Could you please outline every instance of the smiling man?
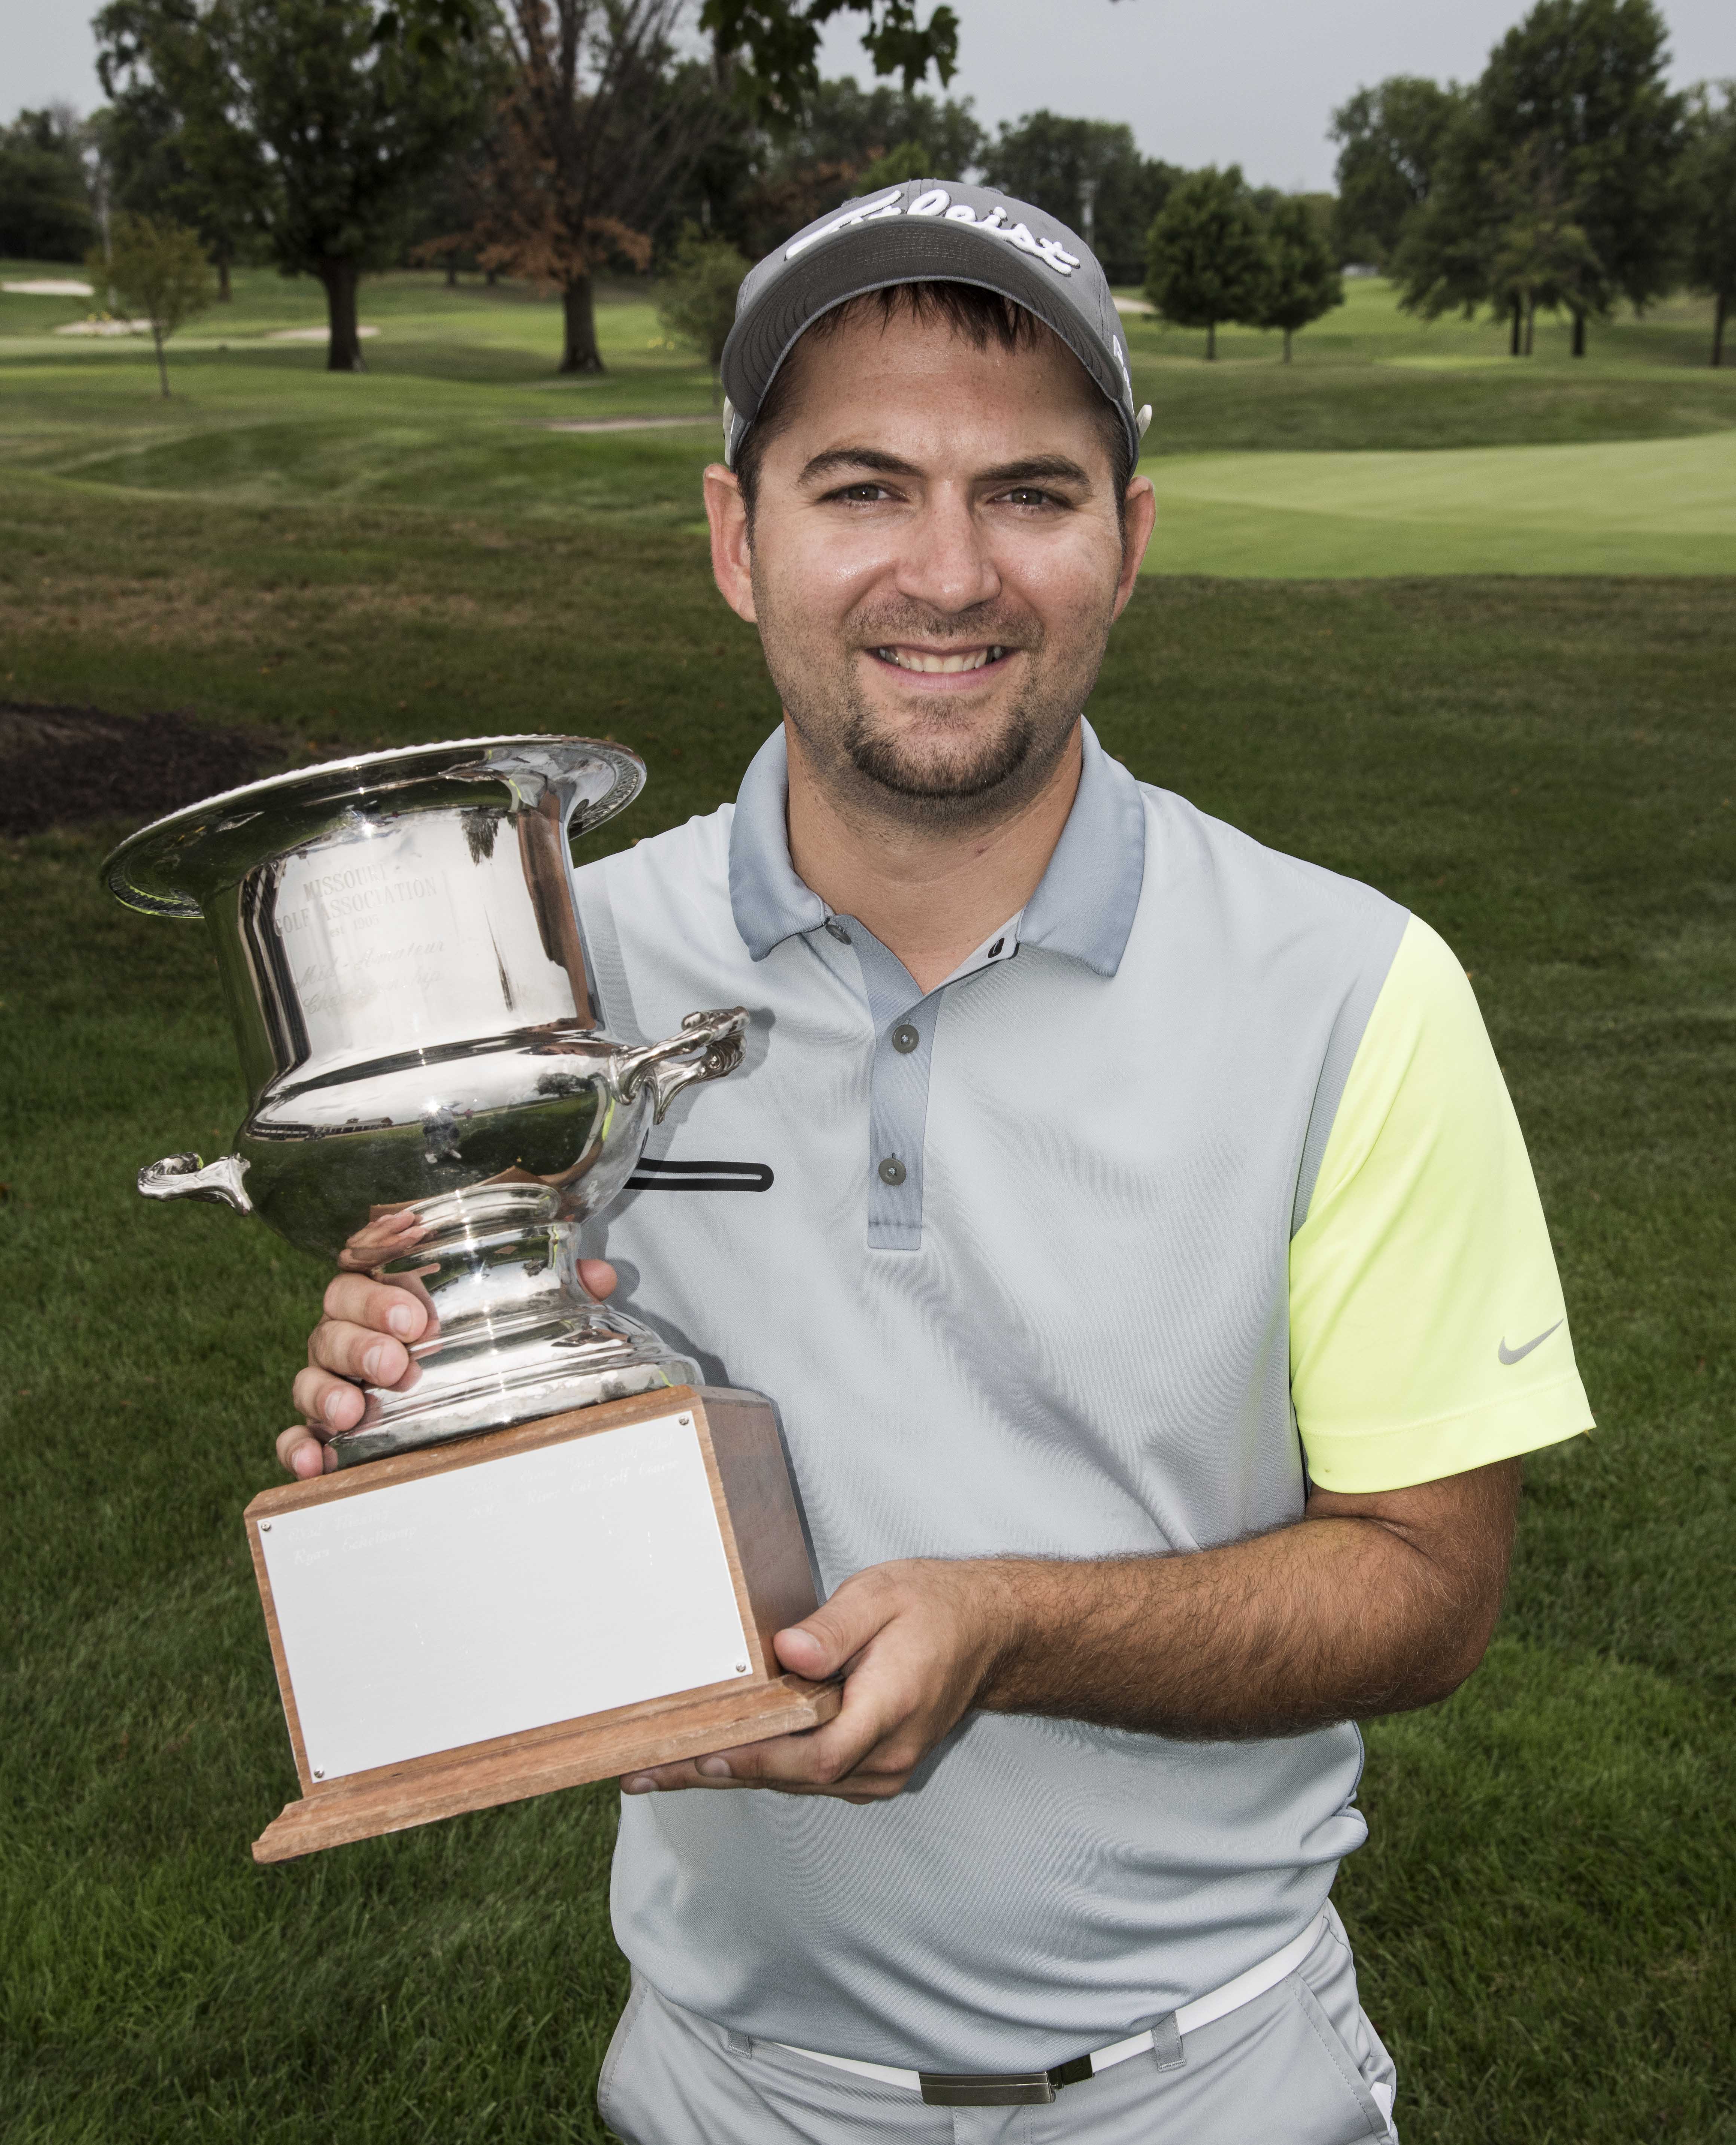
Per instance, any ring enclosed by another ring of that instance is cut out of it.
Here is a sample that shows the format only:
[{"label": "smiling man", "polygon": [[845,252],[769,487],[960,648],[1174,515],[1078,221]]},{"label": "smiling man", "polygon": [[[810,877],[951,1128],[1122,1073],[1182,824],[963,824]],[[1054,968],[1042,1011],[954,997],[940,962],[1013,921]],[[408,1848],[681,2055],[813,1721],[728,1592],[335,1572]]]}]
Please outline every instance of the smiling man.
[{"label": "smiling man", "polygon": [[[589,949],[617,1031],[663,1033],[694,1003],[759,1008],[747,1067],[662,1128],[654,1163],[721,1153],[760,1167],[703,1201],[640,1190],[609,1215],[607,1247],[638,1310],[732,1381],[778,1399],[828,1604],[778,1641],[786,1668],[845,1682],[830,1724],[626,1780],[613,1908],[635,1983],[599,2088],[605,2118],[634,2145],[767,2145],[767,2141],[1331,2141],[1390,2135],[1394,2068],[1364,2015],[1331,1883],[1360,1840],[1358,1717],[1435,1702],[1475,1667],[1500,1606],[1524,1452],[1589,1427],[1548,1238],[1520,1132],[1461,969],[1427,927],[1369,888],[1268,850],[1109,759],[1081,716],[1155,518],[1118,321],[1102,271],[1069,230],[989,190],[926,182],[887,190],[803,231],[749,276],[724,361],[728,463],[706,473],[714,571],[725,600],[758,627],[784,713],[729,807],[580,872]],[[298,1474],[361,1412],[352,1379],[401,1376],[422,1313],[399,1291],[358,1274],[333,1282],[281,1451]]]}]

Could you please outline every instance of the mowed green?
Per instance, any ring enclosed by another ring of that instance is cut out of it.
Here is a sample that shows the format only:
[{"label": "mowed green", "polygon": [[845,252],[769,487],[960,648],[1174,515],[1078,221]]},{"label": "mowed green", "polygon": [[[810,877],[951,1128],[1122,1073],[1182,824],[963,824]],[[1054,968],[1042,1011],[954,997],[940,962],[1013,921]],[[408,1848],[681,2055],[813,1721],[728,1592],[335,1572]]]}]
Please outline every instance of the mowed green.
[{"label": "mowed green", "polygon": [[[1736,1613],[1729,1585],[1736,1284],[1736,741],[1729,721],[1736,578],[1208,579],[1149,577],[1117,630],[1091,713],[1112,751],[1264,839],[1376,883],[1440,927],[1473,973],[1535,1157],[1599,1432],[1530,1465],[1511,1596],[1488,1665],[1450,1705],[1374,1726],[1362,1792],[1373,1838],[1339,1881],[1370,2013],[1398,2053],[1411,2145],[1736,2139],[1730,1779],[1736,1776]],[[219,1210],[148,1207],[131,1189],[140,1163],[184,1146],[223,1150],[242,1097],[201,931],[124,913],[97,890],[101,828],[0,845],[0,1419],[5,1662],[0,1698],[0,2094],[9,2139],[64,2145],[195,2138],[301,2145],[600,2139],[589,2093],[625,1978],[606,1925],[612,1796],[580,1790],[261,1873],[246,1848],[295,1785],[239,1520],[259,1487],[323,1277],[264,1231]],[[550,312],[523,295],[447,294],[409,278],[370,291],[363,316],[448,324],[378,338],[366,379],[329,379],[306,346],[187,352],[165,406],[138,351],[11,350],[0,317],[0,695],[265,725],[289,756],[521,724],[614,734],[646,754],[652,789],[607,839],[629,841],[727,797],[776,710],[754,641],[711,591],[694,498],[704,433],[550,434],[535,412],[705,415],[708,384],[634,304],[604,310],[616,371],[597,387],[548,386]],[[1659,325],[1655,363],[1619,354],[1547,389],[1469,363],[1400,367],[1353,350],[1282,369],[1250,351],[1213,370],[1155,346],[1143,358],[1200,455],[1350,446],[1360,397],[1371,444],[1392,455],[1653,440],[1714,451],[1729,406]],[[260,279],[237,302],[276,326],[308,294]]]},{"label": "mowed green", "polygon": [[1342,576],[1460,573],[1730,573],[1736,570],[1736,430],[1694,439],[1429,450],[1224,455],[1154,460],[1147,468],[1158,490],[1161,517],[1146,570],[1227,575]]}]

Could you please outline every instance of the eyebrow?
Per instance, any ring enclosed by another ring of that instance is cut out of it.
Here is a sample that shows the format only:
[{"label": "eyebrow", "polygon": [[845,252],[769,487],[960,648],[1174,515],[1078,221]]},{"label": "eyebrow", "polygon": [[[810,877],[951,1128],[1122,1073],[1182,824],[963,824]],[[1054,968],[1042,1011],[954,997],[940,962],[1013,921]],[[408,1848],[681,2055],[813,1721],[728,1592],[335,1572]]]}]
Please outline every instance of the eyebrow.
[{"label": "eyebrow", "polygon": [[[918,477],[923,474],[917,466],[897,456],[870,447],[840,447],[824,451],[813,457],[801,471],[798,482],[804,485],[843,470],[861,470],[893,476]],[[1078,464],[1063,455],[1029,457],[981,472],[977,481],[995,485],[1011,485],[1059,480],[1092,489],[1090,474]]]}]

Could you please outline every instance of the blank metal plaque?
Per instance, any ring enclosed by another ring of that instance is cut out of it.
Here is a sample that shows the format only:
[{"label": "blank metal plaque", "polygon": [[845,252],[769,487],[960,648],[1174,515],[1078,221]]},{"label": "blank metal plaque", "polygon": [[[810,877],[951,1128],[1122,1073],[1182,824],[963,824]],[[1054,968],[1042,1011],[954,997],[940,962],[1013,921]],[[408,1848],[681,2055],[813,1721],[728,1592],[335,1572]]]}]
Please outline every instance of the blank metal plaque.
[{"label": "blank metal plaque", "polygon": [[744,1675],[749,1655],[696,1428],[672,1414],[278,1514],[261,1524],[260,1539],[309,1767],[326,1779]]}]

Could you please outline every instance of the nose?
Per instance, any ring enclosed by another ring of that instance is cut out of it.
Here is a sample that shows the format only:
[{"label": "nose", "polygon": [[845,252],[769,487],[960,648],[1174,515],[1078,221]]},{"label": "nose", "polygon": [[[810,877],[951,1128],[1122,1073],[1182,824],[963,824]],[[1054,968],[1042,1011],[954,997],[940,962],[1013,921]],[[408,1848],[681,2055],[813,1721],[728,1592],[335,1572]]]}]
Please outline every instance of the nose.
[{"label": "nose", "polygon": [[999,595],[1001,580],[991,553],[987,532],[979,523],[967,491],[942,485],[929,494],[918,514],[904,526],[896,582],[901,594],[943,613],[963,611]]}]

